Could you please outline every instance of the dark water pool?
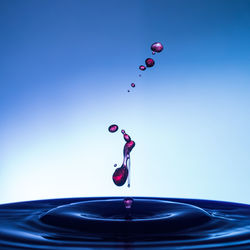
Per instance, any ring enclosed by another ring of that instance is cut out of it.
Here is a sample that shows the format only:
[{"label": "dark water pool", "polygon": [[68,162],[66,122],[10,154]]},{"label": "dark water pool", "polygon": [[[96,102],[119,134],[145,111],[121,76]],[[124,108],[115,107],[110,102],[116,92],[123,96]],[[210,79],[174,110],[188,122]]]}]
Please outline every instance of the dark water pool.
[{"label": "dark water pool", "polygon": [[108,249],[112,248],[119,249],[232,249],[250,249],[250,206],[243,204],[206,200],[163,198],[133,197],[133,204],[130,209],[126,209],[123,201],[124,197],[97,197],[93,198],[75,198],[31,201],[0,205],[0,249]]}]

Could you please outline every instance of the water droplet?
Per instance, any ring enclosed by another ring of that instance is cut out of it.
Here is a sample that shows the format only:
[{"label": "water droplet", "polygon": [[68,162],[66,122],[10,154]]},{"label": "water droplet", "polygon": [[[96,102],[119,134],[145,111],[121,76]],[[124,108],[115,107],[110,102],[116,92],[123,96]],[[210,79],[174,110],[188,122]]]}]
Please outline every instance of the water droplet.
[{"label": "water droplet", "polygon": [[110,125],[108,129],[109,131],[109,132],[113,133],[117,131],[118,130],[118,126],[115,124],[111,125]]},{"label": "water droplet", "polygon": [[131,140],[130,136],[127,134],[126,134],[124,129],[122,129],[121,132],[123,135],[124,139],[126,142],[123,149],[123,162],[121,167],[116,169],[114,173],[113,174],[112,178],[114,182],[117,186],[121,186],[124,185],[128,178],[128,186],[130,186],[130,161],[130,153],[134,147],[135,146],[135,142]]},{"label": "water droplet", "polygon": [[130,92],[130,90],[127,90],[127,92]]},{"label": "water droplet", "polygon": [[147,67],[153,67],[155,63],[155,61],[151,58],[147,58],[145,61]]},{"label": "water droplet", "polygon": [[147,69],[146,68],[144,65],[140,65],[139,68],[139,69],[143,71]]},{"label": "water droplet", "polygon": [[135,83],[131,83],[131,87],[135,88],[133,87],[135,87]]},{"label": "water droplet", "polygon": [[129,135],[124,133],[124,138],[126,142],[130,142],[131,140],[130,136]]},{"label": "water droplet", "polygon": [[128,197],[126,198],[124,198],[124,201],[123,199],[125,207],[126,209],[130,209],[131,208],[133,203],[133,199]]},{"label": "water droplet", "polygon": [[152,55],[155,55],[157,53],[154,51],[153,50]]},{"label": "water droplet", "polygon": [[141,74],[139,74],[139,77],[141,77]]},{"label": "water droplet", "polygon": [[114,167],[117,167],[117,164],[114,164]]},{"label": "water droplet", "polygon": [[129,156],[129,154],[135,145],[135,142],[131,140],[125,144],[124,149],[125,150],[129,151],[127,152],[128,154]]},{"label": "water droplet", "polygon": [[158,53],[162,51],[163,50],[163,46],[160,42],[156,42],[151,45],[151,49],[153,52],[157,52]]},{"label": "water droplet", "polygon": [[126,166],[122,165],[119,169],[118,167],[113,174],[113,177],[112,178],[114,182],[117,186],[122,186],[126,182],[128,175],[128,168]]}]

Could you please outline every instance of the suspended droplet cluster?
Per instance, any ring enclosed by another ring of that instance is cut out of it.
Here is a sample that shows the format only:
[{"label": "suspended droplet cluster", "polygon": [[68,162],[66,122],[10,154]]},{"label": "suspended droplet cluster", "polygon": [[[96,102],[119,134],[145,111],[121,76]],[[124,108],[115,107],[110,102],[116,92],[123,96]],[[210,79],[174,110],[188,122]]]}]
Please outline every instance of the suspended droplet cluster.
[{"label": "suspended droplet cluster", "polygon": [[[151,58],[147,58],[145,61],[145,65],[140,65],[139,68],[140,71],[144,71],[148,68],[153,67],[155,64],[155,60]],[[151,45],[152,56],[153,55],[157,54],[155,53],[160,53],[163,49],[164,48],[162,44],[163,43],[157,42],[156,42]],[[133,83],[131,83],[131,87],[134,88],[135,86],[135,84]],[[139,74],[139,78],[140,77],[143,75]],[[130,92],[130,90],[127,91]]]},{"label": "suspended droplet cluster", "polygon": [[[114,171],[112,178],[114,182],[117,186],[123,186],[128,179],[128,188],[130,185],[130,153],[134,147],[135,143],[125,131],[126,130],[121,130],[121,132],[126,143],[125,143],[123,151],[123,162],[121,166]],[[140,65],[139,68],[141,71],[145,71],[148,68],[152,68],[155,64],[155,60],[151,58],[146,58],[145,61],[145,65]],[[152,56],[153,55],[157,54],[155,53],[159,53],[163,50],[163,46],[160,42],[156,42],[151,45]],[[108,130],[112,133],[116,132],[118,130],[118,126],[115,124],[109,126]],[[135,88],[135,84],[134,82],[130,84],[132,88]],[[126,92],[130,92],[129,88]],[[115,164],[114,167],[117,167],[117,164]],[[141,77],[141,74],[139,74],[139,77]],[[125,203],[125,199],[124,202]]]}]

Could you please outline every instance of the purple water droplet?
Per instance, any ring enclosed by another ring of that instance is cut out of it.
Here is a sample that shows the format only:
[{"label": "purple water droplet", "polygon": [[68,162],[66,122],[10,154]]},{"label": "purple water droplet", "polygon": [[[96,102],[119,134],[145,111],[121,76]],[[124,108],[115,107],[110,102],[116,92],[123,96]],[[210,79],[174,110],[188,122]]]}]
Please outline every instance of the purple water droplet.
[{"label": "purple water droplet", "polygon": [[131,140],[130,136],[128,134],[124,133],[123,137],[124,135],[124,139],[126,142],[130,142]]},{"label": "purple water droplet", "polygon": [[151,49],[153,52],[157,52],[158,53],[162,51],[163,50],[163,46],[160,42],[156,42],[151,45]]},{"label": "purple water droplet", "polygon": [[113,174],[113,177],[112,178],[114,182],[117,186],[122,186],[126,182],[128,175],[128,168],[122,165],[119,169],[118,167]]},{"label": "purple water droplet", "polygon": [[157,53],[154,51],[153,50],[152,55],[155,55]]},{"label": "purple water droplet", "polygon": [[114,164],[114,167],[117,167],[117,164]]},{"label": "purple water droplet", "polygon": [[128,158],[131,151],[135,145],[135,142],[131,140],[127,142],[124,147],[124,155],[126,156],[128,153]]},{"label": "purple water droplet", "polygon": [[144,65],[140,65],[139,68],[139,69],[143,71],[147,69],[146,68]]},{"label": "purple water droplet", "polygon": [[135,87],[135,83],[131,83],[131,87],[135,88],[133,87]]},{"label": "purple water droplet", "polygon": [[121,167],[116,169],[114,173],[113,174],[112,178],[114,182],[117,186],[121,186],[124,185],[128,178],[128,186],[130,186],[130,153],[134,147],[135,146],[135,142],[131,140],[130,136],[129,135],[125,133],[125,130],[121,130],[121,132],[123,135],[124,139],[126,142],[124,146],[123,153],[123,162]]},{"label": "purple water droplet", "polygon": [[130,209],[131,208],[133,203],[133,199],[128,197],[126,199],[125,197],[123,201],[126,209]]},{"label": "purple water droplet", "polygon": [[118,130],[118,126],[115,124],[111,125],[110,125],[108,129],[109,131],[109,132],[113,133],[117,131]]},{"label": "purple water droplet", "polygon": [[155,61],[151,58],[147,58],[145,61],[147,67],[153,67],[155,63]]}]

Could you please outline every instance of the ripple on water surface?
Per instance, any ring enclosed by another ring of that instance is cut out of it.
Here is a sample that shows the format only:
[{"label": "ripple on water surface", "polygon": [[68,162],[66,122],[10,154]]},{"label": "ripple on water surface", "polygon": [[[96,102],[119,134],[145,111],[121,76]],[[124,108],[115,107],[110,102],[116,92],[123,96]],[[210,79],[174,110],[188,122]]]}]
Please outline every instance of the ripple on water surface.
[{"label": "ripple on water surface", "polygon": [[121,197],[104,197],[100,198],[80,198],[45,200],[6,204],[0,206],[0,249],[78,249],[101,248],[132,249],[136,248],[181,249],[250,249],[250,206],[242,204],[202,200],[179,199],[135,197],[125,199]]}]

